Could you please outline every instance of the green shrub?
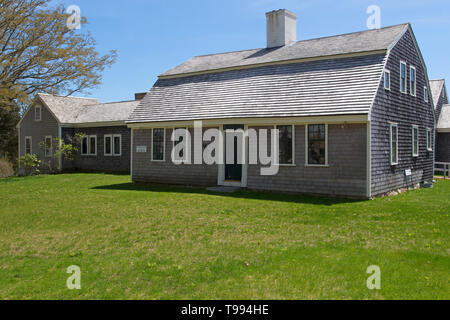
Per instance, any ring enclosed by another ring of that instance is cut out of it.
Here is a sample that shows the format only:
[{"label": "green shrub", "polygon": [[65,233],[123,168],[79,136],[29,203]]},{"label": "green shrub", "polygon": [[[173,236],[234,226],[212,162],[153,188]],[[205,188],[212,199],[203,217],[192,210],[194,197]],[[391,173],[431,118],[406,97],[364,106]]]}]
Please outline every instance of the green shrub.
[{"label": "green shrub", "polygon": [[42,161],[38,159],[36,155],[26,154],[26,155],[20,158],[19,160],[20,166],[24,171],[25,175],[30,175],[39,174],[40,172],[39,168],[41,165]]},{"label": "green shrub", "polygon": [[9,177],[14,175],[14,170],[12,165],[8,160],[4,159],[0,159],[0,178],[4,178]]}]

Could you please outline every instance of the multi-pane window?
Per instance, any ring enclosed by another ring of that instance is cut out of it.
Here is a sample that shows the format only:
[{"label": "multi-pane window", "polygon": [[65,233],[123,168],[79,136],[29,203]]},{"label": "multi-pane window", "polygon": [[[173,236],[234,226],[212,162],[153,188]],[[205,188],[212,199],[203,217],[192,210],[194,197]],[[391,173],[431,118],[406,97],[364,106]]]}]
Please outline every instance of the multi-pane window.
[{"label": "multi-pane window", "polygon": [[418,126],[413,126],[412,131],[412,143],[413,157],[418,157],[419,155],[419,130]]},{"label": "multi-pane window", "polygon": [[121,135],[119,134],[117,135],[105,135],[104,138],[104,155],[107,156],[121,156],[122,150],[121,139]]},{"label": "multi-pane window", "polygon": [[[173,147],[175,148],[178,144],[182,143],[187,140],[187,128],[175,128],[174,130],[174,134],[178,135],[175,137],[174,135]],[[185,150],[181,150],[180,149],[179,154],[174,155],[174,160],[181,162],[183,161],[187,161],[187,154]],[[203,149],[205,149],[205,146],[203,146]],[[204,144],[206,143],[204,140]]]},{"label": "multi-pane window", "polygon": [[82,138],[81,149],[81,154],[84,155],[97,155],[97,136],[85,136]]},{"label": "multi-pane window", "polygon": [[114,152],[114,156],[121,156],[122,152],[121,145],[121,135],[114,135],[113,138]]},{"label": "multi-pane window", "polygon": [[46,138],[45,136],[45,157],[51,157],[52,155],[52,138],[51,136],[47,136]]},{"label": "multi-pane window", "polygon": [[164,161],[165,157],[164,156],[165,147],[164,149],[165,137],[165,129],[161,128],[155,128],[154,130],[153,128],[152,139],[152,160],[155,161]]},{"label": "multi-pane window", "polygon": [[428,151],[432,151],[433,149],[432,144],[433,140],[432,135],[432,130],[429,128],[427,128],[427,149]]},{"label": "multi-pane window", "polygon": [[428,89],[425,85],[424,90],[424,100],[425,102],[429,102],[429,98]]},{"label": "multi-pane window", "polygon": [[35,109],[35,121],[41,121],[42,119],[42,107],[40,106],[36,106]]},{"label": "multi-pane window", "polygon": [[293,125],[282,125],[275,128],[279,130],[279,164],[285,164],[290,165],[294,164],[294,160],[293,151],[294,151],[293,144]]},{"label": "multi-pane window", "polygon": [[384,89],[389,90],[390,90],[390,71],[386,70],[384,72]]},{"label": "multi-pane window", "polygon": [[32,138],[30,137],[25,137],[25,154],[32,154]]},{"label": "multi-pane window", "polygon": [[86,136],[82,138],[82,142],[81,151],[82,155],[87,155],[88,153],[88,137]]},{"label": "multi-pane window", "polygon": [[105,135],[104,138],[104,155],[107,156],[111,156],[112,154],[112,135]]},{"label": "multi-pane window", "polygon": [[410,95],[415,96],[416,96],[416,68],[412,66],[410,66]]},{"label": "multi-pane window", "polygon": [[407,67],[405,62],[401,62],[400,65],[400,90],[402,93],[406,93],[407,81]]},{"label": "multi-pane window", "polygon": [[391,165],[397,165],[398,163],[398,125],[391,122],[390,127],[390,159]]},{"label": "multi-pane window", "polygon": [[97,155],[97,137],[95,136],[89,136],[89,155]]},{"label": "multi-pane window", "polygon": [[322,124],[316,124],[312,125],[307,125],[307,165],[327,165],[327,144],[326,140],[327,130],[326,125]]}]

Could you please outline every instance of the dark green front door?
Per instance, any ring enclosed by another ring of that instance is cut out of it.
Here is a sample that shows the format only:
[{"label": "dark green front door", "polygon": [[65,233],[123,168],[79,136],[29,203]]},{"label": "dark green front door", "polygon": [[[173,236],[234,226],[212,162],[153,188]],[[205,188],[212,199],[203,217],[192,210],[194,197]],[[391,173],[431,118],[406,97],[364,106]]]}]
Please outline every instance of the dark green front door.
[{"label": "dark green front door", "polygon": [[[232,181],[241,181],[242,179],[242,164],[238,164],[238,154],[237,150],[238,146],[238,140],[237,142],[238,137],[235,136],[233,145],[234,151],[234,160],[233,164],[225,164],[225,180]],[[224,125],[224,128],[225,134],[227,129],[234,130],[240,129],[244,129],[244,125]],[[227,150],[226,146],[226,142],[227,140],[225,138],[225,160],[226,158]]]}]

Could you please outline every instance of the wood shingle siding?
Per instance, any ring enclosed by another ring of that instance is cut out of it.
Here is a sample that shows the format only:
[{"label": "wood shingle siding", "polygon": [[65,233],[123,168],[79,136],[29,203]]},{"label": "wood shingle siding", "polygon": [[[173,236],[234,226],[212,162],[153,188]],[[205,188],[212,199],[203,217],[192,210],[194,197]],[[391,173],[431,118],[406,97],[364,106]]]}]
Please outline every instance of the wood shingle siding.
[{"label": "wood shingle siding", "polygon": [[[59,137],[59,127],[58,122],[46,107],[40,104],[36,104],[30,107],[31,109],[23,117],[19,131],[19,145],[20,152],[19,157],[25,156],[25,137],[32,137],[32,154],[35,154],[41,160],[46,163],[51,162],[53,168],[57,165],[57,161],[52,157],[45,157],[45,152],[44,148],[40,146],[40,142],[44,142],[46,136],[51,136],[52,140]],[[35,106],[41,106],[41,121],[35,121]],[[40,169],[44,171],[48,170],[47,166],[43,165]]]},{"label": "wood shingle siding", "polygon": [[[80,155],[81,151],[76,155],[74,160],[70,161],[63,161],[63,169],[67,171],[76,170],[90,171],[107,172],[121,172],[128,173],[130,172],[131,138],[131,130],[125,126],[116,126],[112,127],[99,127],[77,128],[63,128],[62,133],[65,141],[70,142],[69,137],[73,137],[77,134],[83,134],[89,136],[94,134],[97,138],[97,155]],[[104,151],[104,135],[121,135],[121,156],[105,156]],[[78,146],[80,151],[82,146]]]},{"label": "wood shingle siding", "polygon": [[[166,129],[165,150],[165,161],[161,162],[152,161],[152,130],[133,130],[133,156],[132,173],[133,181],[138,182],[144,182],[168,184],[192,185],[201,186],[210,186],[217,185],[217,181],[218,165],[192,165],[183,164],[177,165],[172,162],[171,155],[173,144],[171,140],[172,128]],[[147,149],[147,152],[143,153],[136,152],[136,147],[143,147],[144,145]],[[193,129],[189,128],[191,136],[194,137]],[[191,161],[193,164],[193,152],[191,152]],[[192,139],[192,151],[193,149],[193,137]]]},{"label": "wood shingle siding", "polygon": [[[367,185],[366,181],[367,173],[366,169],[367,157],[367,130],[365,124],[329,125],[328,126],[328,167],[312,167],[306,166],[305,125],[295,126],[295,166],[280,166],[278,174],[273,176],[261,176],[260,171],[261,165],[249,165],[248,172],[248,188],[258,190],[311,194],[365,198]],[[252,127],[254,128],[273,129],[273,127]],[[270,151],[270,142],[268,147]]]},{"label": "wood shingle siding", "polygon": [[[390,70],[391,76],[391,91],[385,90],[381,81],[371,113],[371,151],[372,155],[371,170],[372,196],[383,194],[390,191],[411,185],[410,181],[405,178],[405,170],[411,169],[413,173],[413,183],[433,180],[433,162],[434,152],[427,151],[426,144],[426,128],[434,129],[434,119],[431,102],[425,102],[423,96],[423,88],[428,85],[428,80],[410,31],[407,31],[391,51],[386,64],[386,69]],[[399,164],[395,166],[390,166],[390,145],[389,126],[390,122],[398,123]],[[400,61],[406,61],[408,73],[407,77],[408,89],[406,94],[400,93]],[[419,125],[419,156],[415,158],[412,155],[412,125]],[[416,69],[417,93],[415,97],[409,94],[409,83],[410,79],[409,66],[414,66]]]},{"label": "wood shingle siding", "polygon": [[[367,129],[365,124],[345,124],[337,125],[331,123],[328,127],[329,166],[325,168],[305,167],[305,125],[295,126],[295,166],[281,166],[278,174],[271,176],[261,176],[260,165],[248,165],[248,188],[258,190],[301,193],[366,198],[367,190],[367,173],[366,169],[367,157]],[[133,167],[132,176],[134,182],[145,182],[208,186],[215,186],[218,182],[218,173],[219,167],[215,165],[209,166],[205,164],[199,165],[175,165],[171,160],[172,143],[170,139],[172,128],[166,129],[165,162],[156,162],[151,160],[151,130],[133,130]],[[137,146],[147,146],[147,153],[136,153]],[[273,129],[274,127],[250,127],[248,129]],[[189,130],[193,137],[193,129]]]}]

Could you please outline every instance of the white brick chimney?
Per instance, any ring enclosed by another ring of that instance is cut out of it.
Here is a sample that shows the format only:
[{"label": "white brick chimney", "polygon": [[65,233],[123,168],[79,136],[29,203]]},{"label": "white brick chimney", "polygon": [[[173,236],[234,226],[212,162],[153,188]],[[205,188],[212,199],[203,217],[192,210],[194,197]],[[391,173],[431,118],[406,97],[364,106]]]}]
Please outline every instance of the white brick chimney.
[{"label": "white brick chimney", "polygon": [[297,30],[296,26],[297,16],[296,14],[285,9],[275,10],[277,11],[266,12],[267,24],[267,48],[269,48],[285,46],[297,41]]}]

